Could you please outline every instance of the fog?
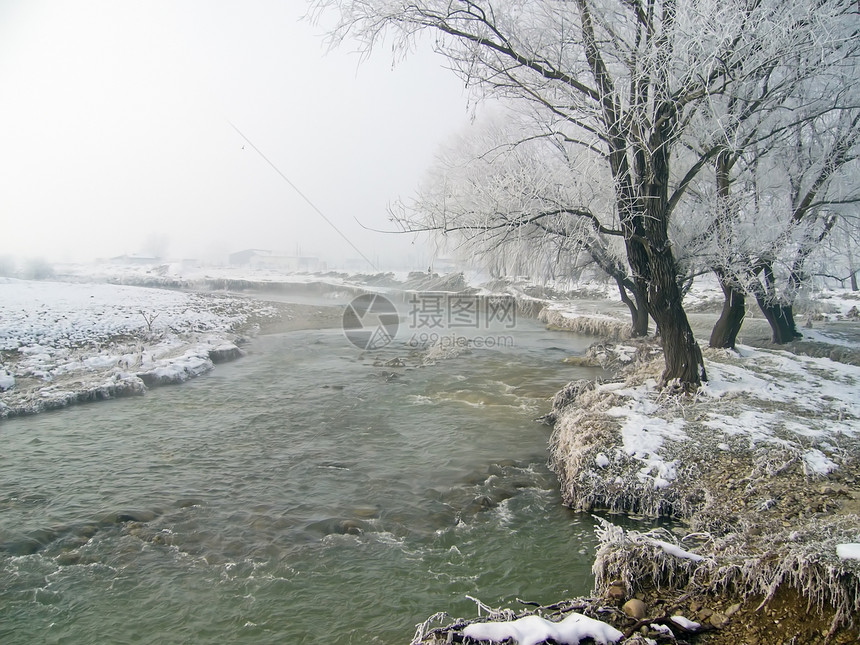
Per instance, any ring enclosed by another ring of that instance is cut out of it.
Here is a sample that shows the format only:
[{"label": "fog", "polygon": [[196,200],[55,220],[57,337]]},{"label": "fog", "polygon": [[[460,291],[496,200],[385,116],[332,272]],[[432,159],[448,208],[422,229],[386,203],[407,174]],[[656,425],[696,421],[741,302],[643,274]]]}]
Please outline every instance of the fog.
[{"label": "fog", "polygon": [[462,83],[427,46],[393,67],[390,51],[377,51],[365,62],[347,46],[328,52],[323,39],[324,27],[303,20],[304,2],[258,0],[239,2],[128,0],[56,2],[0,0],[0,216],[2,220],[1,255],[74,262],[133,253],[213,261],[248,247],[322,258],[330,267],[364,256],[378,267],[427,267],[428,249],[408,236],[373,233],[364,228],[389,229],[387,204],[414,191],[439,145],[470,123]]}]

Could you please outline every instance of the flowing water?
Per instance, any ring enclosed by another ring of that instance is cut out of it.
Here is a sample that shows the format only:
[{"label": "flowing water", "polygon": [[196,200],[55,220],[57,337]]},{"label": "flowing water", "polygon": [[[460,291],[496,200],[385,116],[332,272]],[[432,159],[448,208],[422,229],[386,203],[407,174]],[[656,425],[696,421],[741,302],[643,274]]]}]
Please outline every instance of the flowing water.
[{"label": "flowing water", "polygon": [[555,481],[546,466],[548,428],[532,421],[549,409],[548,398],[567,380],[596,377],[595,371],[561,363],[563,356],[583,352],[590,339],[544,330],[532,321],[520,320],[512,347],[478,350],[425,367],[380,367],[380,362],[399,356],[414,365],[415,354],[402,344],[364,355],[348,344],[340,330],[297,332],[255,339],[248,356],[183,385],[152,390],[143,397],[114,400],[3,422],[0,436],[0,643],[406,643],[420,621],[436,611],[475,616],[474,596],[491,605],[512,605],[516,598],[545,603],[590,591],[593,520],[561,508]]}]

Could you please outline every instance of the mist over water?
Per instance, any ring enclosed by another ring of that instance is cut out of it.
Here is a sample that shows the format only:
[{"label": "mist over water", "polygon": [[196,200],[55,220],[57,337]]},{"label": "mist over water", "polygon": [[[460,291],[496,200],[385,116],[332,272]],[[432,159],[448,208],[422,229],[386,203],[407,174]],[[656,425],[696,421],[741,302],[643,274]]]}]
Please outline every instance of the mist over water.
[{"label": "mist over water", "polygon": [[348,344],[339,330],[290,333],[256,339],[248,356],[185,385],[151,390],[143,397],[117,400],[8,421],[0,429],[4,447],[0,467],[0,642],[93,642],[404,643],[412,636],[414,625],[437,611],[474,616],[473,596],[491,604],[513,604],[516,598],[547,603],[591,590],[592,520],[561,508],[555,479],[546,466],[547,427],[534,423],[560,384],[597,373],[561,363],[563,356],[583,350],[590,340],[547,330],[521,319],[514,348],[485,349],[420,368],[379,367],[390,358],[410,356],[403,343],[363,354]]}]

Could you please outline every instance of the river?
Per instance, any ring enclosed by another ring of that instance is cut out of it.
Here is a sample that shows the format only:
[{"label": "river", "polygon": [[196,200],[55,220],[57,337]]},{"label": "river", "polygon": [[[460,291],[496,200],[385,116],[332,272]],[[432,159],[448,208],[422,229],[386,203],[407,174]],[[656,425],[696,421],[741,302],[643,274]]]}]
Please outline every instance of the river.
[{"label": "river", "polygon": [[519,319],[512,348],[486,348],[423,367],[383,367],[380,363],[399,356],[412,366],[416,355],[400,341],[378,352],[360,353],[339,330],[307,331],[257,337],[247,356],[183,385],[150,390],[145,396],[102,402],[3,422],[0,432],[0,642],[6,644],[65,643],[408,643],[416,624],[437,611],[473,617],[472,595],[491,605],[511,605],[517,598],[546,603],[590,591],[594,520],[562,508],[554,479],[546,467],[548,428],[532,420],[549,409],[548,398],[568,380],[598,377],[598,371],[562,363],[562,357],[583,352],[592,339],[546,330],[532,320]]}]

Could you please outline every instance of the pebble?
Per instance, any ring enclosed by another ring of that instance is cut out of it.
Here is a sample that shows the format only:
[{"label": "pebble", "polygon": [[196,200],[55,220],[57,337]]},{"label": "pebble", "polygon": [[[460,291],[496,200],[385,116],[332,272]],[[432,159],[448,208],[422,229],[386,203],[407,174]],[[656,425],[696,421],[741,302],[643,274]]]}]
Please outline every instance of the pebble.
[{"label": "pebble", "polygon": [[624,587],[615,585],[611,585],[607,591],[607,595],[610,599],[618,601],[622,600],[626,594]]},{"label": "pebble", "polygon": [[719,628],[725,626],[729,621],[729,617],[722,613],[716,612],[709,617],[709,621],[712,626]]},{"label": "pebble", "polygon": [[631,617],[640,620],[646,616],[647,612],[647,605],[641,600],[634,598],[627,601],[622,607],[622,611]]}]

